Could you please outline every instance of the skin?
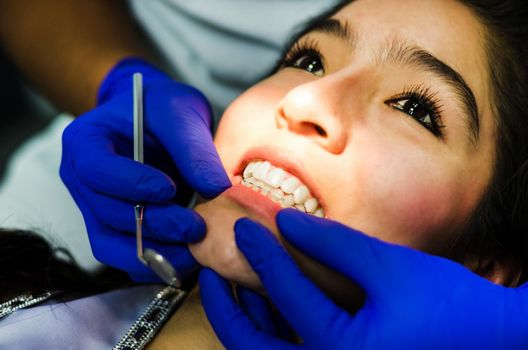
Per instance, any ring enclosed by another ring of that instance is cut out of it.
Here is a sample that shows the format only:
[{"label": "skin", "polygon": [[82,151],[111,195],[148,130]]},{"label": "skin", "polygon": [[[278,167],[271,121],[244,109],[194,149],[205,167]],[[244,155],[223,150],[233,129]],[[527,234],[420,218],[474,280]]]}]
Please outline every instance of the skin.
[{"label": "skin", "polygon": [[[353,48],[331,35],[320,33],[309,34],[310,40],[316,40],[323,56],[325,74],[317,75],[298,68],[285,68],[251,88],[231,104],[221,120],[215,140],[222,161],[235,186],[241,179],[236,176],[240,160],[249,149],[272,145],[267,154],[280,154],[299,166],[310,179],[311,189],[324,205],[326,216],[381,239],[441,255],[468,219],[489,184],[494,163],[495,121],[488,103],[491,99],[484,47],[484,29],[473,14],[459,2],[444,0],[359,0],[343,8],[333,17],[354,27],[356,40]],[[208,232],[204,241],[191,247],[192,253],[201,264],[211,267],[235,282],[258,288],[260,283],[234,244],[233,225],[238,217],[248,216],[264,224],[280,237],[274,222],[254,209],[269,202],[255,198],[256,205],[245,205],[232,198],[229,190],[218,197],[195,207],[207,222]],[[474,94],[480,118],[480,129],[476,143],[471,143],[466,126],[468,115],[448,84],[431,73],[400,65],[380,64],[379,49],[396,38],[421,47],[451,67],[461,75]],[[440,103],[444,137],[438,138],[411,117],[387,103],[410,85],[429,86]],[[299,254],[284,242],[307,274],[312,279],[339,304],[353,310],[362,297],[351,284]],[[166,348],[175,344],[192,343],[195,332],[181,326],[182,318],[194,314],[195,331],[211,330],[195,297],[182,311],[177,322],[171,319],[151,348]],[[472,256],[469,267],[487,263],[485,258]],[[492,279],[498,283],[504,282],[504,274],[497,273]],[[208,348],[214,348],[215,336],[210,334]],[[207,341],[201,332],[200,341]]]},{"label": "skin", "polygon": [[[240,183],[238,164],[248,150],[268,147],[262,158],[281,156],[296,164],[311,181],[309,186],[324,205],[326,216],[380,239],[408,246],[431,253],[442,255],[470,216],[490,181],[494,162],[495,126],[489,103],[490,97],[484,46],[484,29],[469,9],[455,1],[417,1],[361,0],[346,6],[333,17],[353,30],[351,43],[326,33],[308,33],[300,42],[317,42],[325,71],[310,72],[297,67],[287,67],[252,87],[232,103],[223,116],[215,137],[215,143],[223,163],[235,186]],[[193,254],[202,265],[211,267],[227,278],[257,289],[260,283],[234,244],[233,225],[238,217],[248,216],[263,223],[280,236],[273,220],[267,219],[252,207],[239,203],[231,198],[228,192],[195,208],[206,220],[208,232],[204,241],[190,247]],[[479,115],[480,129],[477,142],[471,143],[467,126],[469,115],[451,86],[433,73],[386,60],[387,45],[397,40],[420,47],[448,65],[462,77],[474,94]],[[408,86],[419,86],[429,89],[440,108],[443,138],[437,137],[416,120],[387,102],[403,93]],[[288,247],[306,273],[339,303],[351,309],[357,306],[357,296],[350,297],[351,284]],[[266,205],[267,200],[262,197],[258,205]]]},{"label": "skin", "polygon": [[121,60],[128,57],[140,57],[155,63],[154,50],[134,22],[124,1],[93,0],[89,1],[54,0],[33,0],[28,8],[28,2],[13,0],[1,0],[0,5],[0,44],[7,55],[25,77],[42,94],[59,109],[78,115],[96,106],[97,92],[102,81],[111,68]]}]

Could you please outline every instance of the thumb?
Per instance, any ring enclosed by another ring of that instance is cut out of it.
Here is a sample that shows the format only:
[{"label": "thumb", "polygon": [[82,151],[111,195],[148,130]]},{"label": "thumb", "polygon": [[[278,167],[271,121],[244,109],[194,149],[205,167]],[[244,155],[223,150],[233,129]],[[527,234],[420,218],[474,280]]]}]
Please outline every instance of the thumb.
[{"label": "thumb", "polygon": [[293,209],[284,209],[277,216],[277,225],[283,236],[294,246],[309,256],[339,272],[358,283],[363,287],[370,296],[382,296],[383,291],[389,281],[400,279],[402,274],[406,274],[419,259],[419,252],[400,246],[383,242],[375,238],[370,237],[360,232],[331,220],[318,218],[314,216],[302,213]]},{"label": "thumb", "polygon": [[213,271],[205,267],[200,273],[199,279],[201,299],[208,318],[215,332],[226,348],[231,349],[250,349],[257,350],[272,349],[293,350],[298,348],[296,346],[286,343],[270,334],[258,328],[246,314],[242,308],[237,304],[232,293],[230,284]]},{"label": "thumb", "polygon": [[237,296],[240,306],[251,320],[254,322],[257,328],[271,335],[277,335],[278,333],[274,323],[274,316],[270,305],[264,297],[249,289],[237,285]]},{"label": "thumb", "polygon": [[[211,111],[206,99],[199,91],[191,87],[182,85],[178,89],[176,94],[172,88],[167,91],[155,91],[156,95],[152,100],[163,98],[170,101],[169,106],[174,106],[170,113],[173,117],[163,118],[161,122],[152,123],[149,127],[154,133],[168,152],[175,163],[178,169],[190,186],[207,199],[214,197],[232,185],[226,173],[214,144],[209,124],[211,117]],[[145,105],[151,115],[162,115],[168,111],[159,110],[152,105]],[[146,100],[148,101],[148,94],[154,92],[146,90]],[[158,96],[161,94],[167,94],[167,96]]]}]

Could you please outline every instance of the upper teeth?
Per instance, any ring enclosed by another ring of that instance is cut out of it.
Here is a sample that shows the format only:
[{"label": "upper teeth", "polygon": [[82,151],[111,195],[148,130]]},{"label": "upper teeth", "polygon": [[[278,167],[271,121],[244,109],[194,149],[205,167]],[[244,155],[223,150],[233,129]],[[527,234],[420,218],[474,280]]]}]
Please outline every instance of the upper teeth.
[{"label": "upper teeth", "polygon": [[293,207],[304,212],[310,213],[320,217],[324,217],[324,212],[317,199],[311,196],[309,189],[296,177],[288,173],[282,169],[273,165],[267,161],[253,161],[248,164],[244,170],[241,184],[251,188],[265,195],[285,208],[289,207]]}]

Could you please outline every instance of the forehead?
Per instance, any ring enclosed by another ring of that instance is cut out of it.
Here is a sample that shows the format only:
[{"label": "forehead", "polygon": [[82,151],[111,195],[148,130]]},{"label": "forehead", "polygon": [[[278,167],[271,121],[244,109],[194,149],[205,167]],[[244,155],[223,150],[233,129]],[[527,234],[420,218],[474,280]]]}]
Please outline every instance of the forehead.
[{"label": "forehead", "polygon": [[468,44],[475,49],[481,47],[482,41],[483,28],[478,19],[468,7],[456,0],[356,0],[341,9],[332,17],[350,21],[356,27],[363,38],[388,37],[392,35],[397,35],[411,39],[436,53],[442,53],[446,54],[450,51],[463,48],[467,55]]}]

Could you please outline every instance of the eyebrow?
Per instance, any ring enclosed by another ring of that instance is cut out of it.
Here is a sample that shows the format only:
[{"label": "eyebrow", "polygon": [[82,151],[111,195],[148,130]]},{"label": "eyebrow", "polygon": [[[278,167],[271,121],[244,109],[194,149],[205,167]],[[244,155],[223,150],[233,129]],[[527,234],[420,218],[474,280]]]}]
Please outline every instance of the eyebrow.
[{"label": "eyebrow", "polygon": [[[409,44],[402,40],[397,38],[388,42],[380,51],[380,56],[376,63],[383,64],[391,63],[414,67],[420,70],[431,73],[445,82],[454,90],[455,94],[463,106],[465,114],[469,115],[469,119],[466,118],[466,126],[469,132],[469,139],[474,147],[478,142],[480,125],[478,110],[474,94],[468,85],[460,74],[448,65],[430,53],[419,46]],[[304,35],[316,32],[328,34],[346,42],[350,47],[354,48],[357,41],[357,34],[348,22],[343,23],[337,19],[328,18],[313,24],[304,31]]]},{"label": "eyebrow", "polygon": [[326,18],[321,21],[317,21],[307,28],[304,32],[304,34],[308,34],[314,32],[318,32],[328,34],[336,37],[348,43],[350,47],[354,48],[357,41],[356,31],[352,27],[348,22],[343,23],[338,20],[330,18]]}]

